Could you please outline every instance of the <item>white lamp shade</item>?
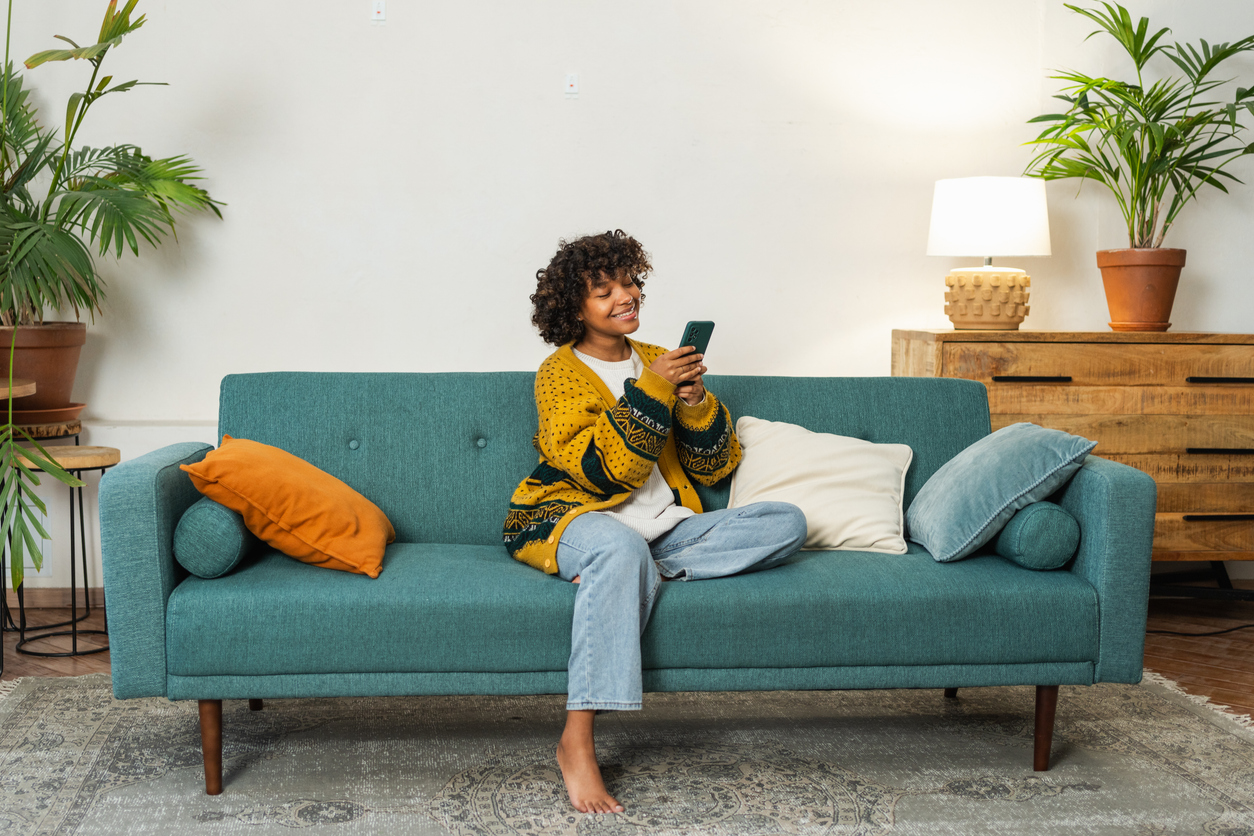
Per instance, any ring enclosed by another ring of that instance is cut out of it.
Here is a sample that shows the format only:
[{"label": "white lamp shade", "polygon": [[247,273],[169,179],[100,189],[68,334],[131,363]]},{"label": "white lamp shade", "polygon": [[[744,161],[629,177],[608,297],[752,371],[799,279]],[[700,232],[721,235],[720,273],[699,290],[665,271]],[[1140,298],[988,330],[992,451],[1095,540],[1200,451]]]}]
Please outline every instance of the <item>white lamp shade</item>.
[{"label": "white lamp shade", "polygon": [[927,254],[935,256],[1047,256],[1051,254],[1045,183],[1039,179],[1023,177],[973,177],[938,180],[935,185]]}]

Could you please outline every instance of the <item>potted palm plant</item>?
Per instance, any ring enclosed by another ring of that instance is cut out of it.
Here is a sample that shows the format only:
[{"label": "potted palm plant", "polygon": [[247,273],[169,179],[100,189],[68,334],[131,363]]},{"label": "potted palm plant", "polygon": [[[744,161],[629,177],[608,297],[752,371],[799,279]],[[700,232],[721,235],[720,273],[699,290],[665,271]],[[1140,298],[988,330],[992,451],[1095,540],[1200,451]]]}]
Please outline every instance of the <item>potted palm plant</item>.
[{"label": "potted palm plant", "polygon": [[[24,400],[17,421],[27,424],[63,421],[76,417],[81,405],[69,405],[78,353],[85,340],[84,312],[94,317],[104,297],[104,287],[92,255],[119,257],[126,248],[138,256],[140,239],[154,245],[175,228],[175,210],[209,210],[221,217],[219,203],[195,183],[202,171],[186,156],[153,158],[131,143],[102,147],[75,147],[75,140],[89,110],[101,97],[129,91],[146,82],[117,82],[101,72],[106,55],[146,21],[143,15],[131,19],[137,0],[130,0],[119,10],[116,0],[109,1],[97,41],[85,47],[57,34],[70,48],[44,50],[25,60],[28,69],[50,61],[82,60],[92,68],[86,88],[69,96],[63,130],[41,125],[23,80],[10,63],[8,32],[0,97],[0,338],[16,328],[16,374],[37,381],[36,395]],[[45,322],[45,311],[72,309],[75,322]]]},{"label": "potted palm plant", "polygon": [[[1097,23],[1100,28],[1087,37],[1104,33],[1117,40],[1134,65],[1136,81],[1091,76],[1070,70],[1051,77],[1068,83],[1056,97],[1069,105],[1064,112],[1041,115],[1029,121],[1049,124],[1031,144],[1039,149],[1024,173],[1045,179],[1080,178],[1101,182],[1114,194],[1127,226],[1129,248],[1098,251],[1113,330],[1166,331],[1186,250],[1163,247],[1164,238],[1182,210],[1206,185],[1227,193],[1227,184],[1242,182],[1226,168],[1237,159],[1254,152],[1254,145],[1245,142],[1243,118],[1254,113],[1254,88],[1237,87],[1229,99],[1217,90],[1233,80],[1213,77],[1220,65],[1237,54],[1254,50],[1254,35],[1232,43],[1166,43],[1167,27],[1151,33],[1147,17],[1134,24],[1127,8],[1103,1],[1103,10],[1066,6]],[[1156,55],[1173,63],[1183,74],[1146,83],[1144,69]]]},{"label": "potted palm plant", "polygon": [[39,518],[46,507],[32,489],[41,483],[32,465],[66,485],[83,484],[61,468],[22,425],[44,422],[29,416],[61,413],[53,420],[62,422],[78,415],[69,400],[78,353],[86,337],[82,322],[45,322],[45,311],[71,308],[76,318],[99,311],[105,288],[96,270],[92,250],[118,258],[125,248],[138,255],[140,238],[155,246],[175,226],[175,210],[209,210],[221,217],[218,202],[196,184],[201,170],[185,156],[154,159],[132,144],[92,148],[73,144],[88,111],[101,97],[131,90],[142,82],[115,82],[100,70],[107,53],[144,23],[145,17],[130,18],[138,0],[130,0],[119,10],[114,0],[108,4],[97,42],[84,47],[58,34],[71,48],[40,51],[25,62],[28,69],[50,61],[83,60],[93,68],[85,91],[69,96],[63,132],[41,125],[22,79],[9,60],[9,34],[6,29],[5,57],[0,85],[0,335],[9,349],[7,396],[15,376],[36,380],[36,392],[15,411],[9,398],[0,428],[0,550],[7,542],[12,588],[21,587],[26,552],[38,570],[42,559],[34,534],[50,539]]}]

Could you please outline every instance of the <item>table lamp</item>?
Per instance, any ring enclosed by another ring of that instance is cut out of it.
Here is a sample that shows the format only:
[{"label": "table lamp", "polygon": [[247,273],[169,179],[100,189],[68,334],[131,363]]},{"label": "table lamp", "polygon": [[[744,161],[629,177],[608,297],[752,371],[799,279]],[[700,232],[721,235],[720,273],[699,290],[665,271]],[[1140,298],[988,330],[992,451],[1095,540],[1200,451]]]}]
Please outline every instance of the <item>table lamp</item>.
[{"label": "table lamp", "polygon": [[946,277],[945,311],[957,329],[1017,330],[1028,313],[1030,276],[1022,269],[992,265],[992,257],[1051,255],[1045,185],[1042,180],[1024,177],[973,177],[937,180],[935,187],[927,252],[929,256],[983,256],[984,267],[952,269]]}]

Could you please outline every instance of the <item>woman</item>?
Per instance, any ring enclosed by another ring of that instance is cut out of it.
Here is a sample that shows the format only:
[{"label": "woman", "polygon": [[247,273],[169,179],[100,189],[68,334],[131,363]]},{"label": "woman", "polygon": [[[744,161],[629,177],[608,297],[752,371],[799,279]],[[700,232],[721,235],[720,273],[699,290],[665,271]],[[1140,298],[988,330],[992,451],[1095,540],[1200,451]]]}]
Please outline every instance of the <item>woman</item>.
[{"label": "woman", "polygon": [[639,710],[642,694],[640,641],[662,580],[696,580],[773,567],[799,549],[807,536],[804,515],[788,503],[763,503],[704,514],[690,479],[709,486],[731,474],[742,456],[727,409],[703,386],[704,358],[690,346],[670,351],[627,338],[638,329],[643,283],[652,266],[640,244],[620,230],[563,242],[547,268],[538,271],[532,320],[546,341],[560,347],[540,366],[534,386],[540,425],[534,443],[540,455],[540,466],[515,490],[504,530],[505,543],[515,558],[580,586],[576,596],[568,674],[567,722],[556,755],[573,807],[587,813],[621,812],[624,808],[608,793],[596,764],[593,723],[598,710]]}]

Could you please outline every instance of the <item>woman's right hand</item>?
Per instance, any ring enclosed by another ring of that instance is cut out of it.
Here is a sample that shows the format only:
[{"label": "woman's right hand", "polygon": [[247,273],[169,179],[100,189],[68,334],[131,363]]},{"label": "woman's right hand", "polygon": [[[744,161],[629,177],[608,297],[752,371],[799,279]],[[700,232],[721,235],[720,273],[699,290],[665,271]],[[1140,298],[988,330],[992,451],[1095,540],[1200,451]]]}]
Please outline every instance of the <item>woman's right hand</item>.
[{"label": "woman's right hand", "polygon": [[678,386],[696,379],[703,375],[707,369],[701,362],[703,355],[696,353],[694,346],[683,346],[658,357],[650,364],[649,369],[667,380],[674,385]]}]

